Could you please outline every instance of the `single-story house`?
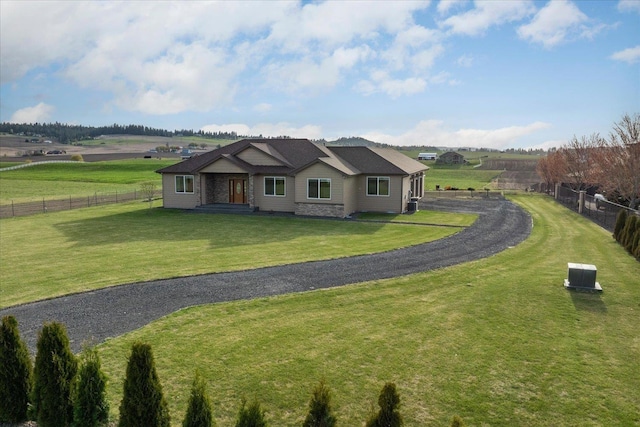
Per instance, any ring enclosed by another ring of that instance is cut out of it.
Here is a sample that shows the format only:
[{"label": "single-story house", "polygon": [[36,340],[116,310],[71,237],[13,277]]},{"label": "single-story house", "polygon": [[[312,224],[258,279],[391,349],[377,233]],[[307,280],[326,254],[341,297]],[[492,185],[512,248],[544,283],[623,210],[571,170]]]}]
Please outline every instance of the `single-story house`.
[{"label": "single-story house", "polygon": [[463,155],[453,151],[449,151],[444,153],[440,155],[436,161],[436,164],[465,164],[466,162]]},{"label": "single-story house", "polygon": [[330,147],[303,139],[245,139],[158,170],[162,177],[163,204],[165,208],[195,209],[200,206],[218,204],[245,205],[255,211],[286,212],[302,215],[337,217],[345,217],[356,212],[386,212],[401,213],[407,211],[412,198],[421,198],[424,190],[424,176],[427,166],[392,149],[358,146],[336,146]]}]

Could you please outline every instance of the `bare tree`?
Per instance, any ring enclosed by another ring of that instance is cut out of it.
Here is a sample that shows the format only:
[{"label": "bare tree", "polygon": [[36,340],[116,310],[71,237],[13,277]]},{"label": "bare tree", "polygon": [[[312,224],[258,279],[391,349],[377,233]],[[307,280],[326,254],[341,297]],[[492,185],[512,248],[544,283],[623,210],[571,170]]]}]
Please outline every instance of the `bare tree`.
[{"label": "bare tree", "polygon": [[637,206],[640,201],[640,113],[631,116],[627,114],[623,116],[621,120],[615,124],[608,141],[603,141],[597,154],[598,174],[599,182],[602,189],[610,194],[617,194],[627,202],[632,209]]},{"label": "bare tree", "polygon": [[144,182],[140,184],[140,190],[143,197],[143,198],[149,202],[149,208],[153,207],[152,206],[156,191],[156,184],[152,182]]},{"label": "bare tree", "polygon": [[584,189],[585,185],[596,184],[597,178],[594,168],[595,164],[595,155],[597,149],[603,145],[604,140],[597,132],[587,137],[583,136],[579,139],[575,136],[569,141],[568,145],[560,149],[559,151],[563,157],[566,168],[566,178],[568,182],[574,190],[579,190]]},{"label": "bare tree", "polygon": [[566,174],[566,165],[564,157],[560,151],[554,151],[539,160],[536,166],[536,171],[542,180],[543,179],[547,187],[547,194],[549,189],[555,187],[555,184],[562,182]]}]

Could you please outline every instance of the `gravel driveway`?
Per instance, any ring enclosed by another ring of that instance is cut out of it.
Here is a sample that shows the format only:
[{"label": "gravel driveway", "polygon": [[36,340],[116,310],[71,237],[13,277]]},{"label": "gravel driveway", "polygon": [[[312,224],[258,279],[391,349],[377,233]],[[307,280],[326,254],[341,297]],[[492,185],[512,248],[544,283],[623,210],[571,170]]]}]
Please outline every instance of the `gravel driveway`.
[{"label": "gravel driveway", "polygon": [[492,199],[464,200],[432,199],[422,203],[429,209],[480,214],[479,219],[471,226],[452,236],[432,242],[376,254],[255,269],[244,271],[193,276],[123,285],[26,304],[0,310],[0,317],[11,314],[17,318],[22,337],[34,353],[38,331],[47,320],[65,323],[74,353],[79,352],[83,340],[92,339],[97,342],[129,332],[182,308],[195,305],[247,299],[341,286],[348,284],[407,275],[453,265],[490,256],[522,242],[531,232],[532,222],[530,216],[523,210],[509,201]]}]

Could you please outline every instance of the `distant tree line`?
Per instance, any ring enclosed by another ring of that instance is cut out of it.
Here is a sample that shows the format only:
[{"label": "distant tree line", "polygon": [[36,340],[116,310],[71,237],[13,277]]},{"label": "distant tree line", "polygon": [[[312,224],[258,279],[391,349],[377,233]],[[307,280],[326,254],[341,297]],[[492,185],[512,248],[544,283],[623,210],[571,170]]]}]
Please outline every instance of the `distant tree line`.
[{"label": "distant tree line", "polygon": [[171,131],[140,125],[123,125],[115,124],[108,126],[93,127],[89,126],[66,124],[57,122],[53,123],[26,123],[20,124],[14,123],[4,122],[0,124],[0,132],[12,134],[19,134],[27,136],[40,136],[54,139],[58,142],[65,144],[69,144],[79,141],[96,138],[103,135],[119,135],[124,134],[128,135],[151,136],[173,137],[182,136],[196,136],[208,139],[223,139],[236,140],[243,137],[234,132],[206,132],[201,130],[197,131],[183,129]]}]

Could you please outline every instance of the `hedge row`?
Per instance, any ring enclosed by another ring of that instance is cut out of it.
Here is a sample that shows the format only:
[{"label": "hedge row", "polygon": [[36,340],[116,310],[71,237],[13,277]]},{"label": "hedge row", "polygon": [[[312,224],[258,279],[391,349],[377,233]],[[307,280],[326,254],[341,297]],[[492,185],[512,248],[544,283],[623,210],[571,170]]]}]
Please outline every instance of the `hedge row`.
[{"label": "hedge row", "polygon": [[[106,379],[101,369],[99,356],[95,348],[86,346],[78,359],[72,354],[65,328],[61,323],[45,323],[39,335],[34,369],[25,344],[19,337],[16,319],[12,316],[5,316],[0,327],[0,418],[0,422],[20,423],[29,419],[38,421],[38,427],[82,427],[103,426],[107,424],[109,408],[105,397]],[[170,417],[167,405],[156,370],[151,345],[137,341],[132,346],[123,387],[123,397],[120,405],[118,427],[170,427]],[[186,413],[182,425],[186,427],[211,427],[215,425],[212,408],[204,380],[196,370]],[[404,424],[399,410],[400,398],[394,383],[386,383],[380,393],[378,400],[379,410],[372,410],[365,427],[398,427]],[[331,393],[324,381],[320,381],[312,393],[303,427],[335,427],[337,420],[331,406]],[[243,398],[236,420],[235,427],[264,427],[268,425],[263,408],[257,400],[248,404]],[[459,427],[465,425],[460,417],[454,416],[450,425]]]},{"label": "hedge row", "polygon": [[613,236],[619,244],[623,247],[633,256],[640,261],[640,219],[635,215],[629,215],[626,210],[622,209],[618,214],[614,229]]}]

